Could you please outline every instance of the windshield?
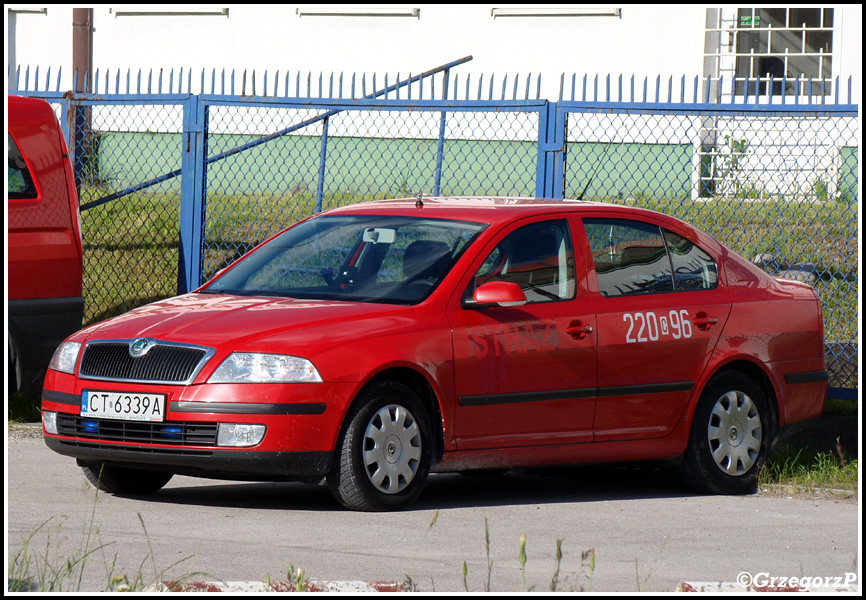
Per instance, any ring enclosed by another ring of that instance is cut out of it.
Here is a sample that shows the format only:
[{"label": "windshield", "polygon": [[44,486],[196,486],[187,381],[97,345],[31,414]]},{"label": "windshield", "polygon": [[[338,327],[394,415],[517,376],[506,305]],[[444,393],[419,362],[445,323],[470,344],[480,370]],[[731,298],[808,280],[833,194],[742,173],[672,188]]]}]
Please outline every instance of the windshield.
[{"label": "windshield", "polygon": [[202,292],[242,295],[265,295],[296,298],[413,304],[426,298],[451,268],[459,256],[485,225],[458,221],[410,217],[359,215],[326,216],[311,218],[287,230],[234,265],[207,286]]}]

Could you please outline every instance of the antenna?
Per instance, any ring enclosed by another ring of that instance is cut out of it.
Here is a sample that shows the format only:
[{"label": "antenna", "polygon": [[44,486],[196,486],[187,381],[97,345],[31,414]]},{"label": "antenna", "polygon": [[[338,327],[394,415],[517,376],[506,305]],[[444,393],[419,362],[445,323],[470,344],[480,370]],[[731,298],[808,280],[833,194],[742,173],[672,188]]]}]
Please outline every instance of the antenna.
[{"label": "antenna", "polygon": [[609,149],[613,142],[608,142],[606,145],[605,150],[601,158],[598,162],[590,177],[581,193],[576,200],[583,200],[585,194],[592,181],[604,159],[606,156]]}]

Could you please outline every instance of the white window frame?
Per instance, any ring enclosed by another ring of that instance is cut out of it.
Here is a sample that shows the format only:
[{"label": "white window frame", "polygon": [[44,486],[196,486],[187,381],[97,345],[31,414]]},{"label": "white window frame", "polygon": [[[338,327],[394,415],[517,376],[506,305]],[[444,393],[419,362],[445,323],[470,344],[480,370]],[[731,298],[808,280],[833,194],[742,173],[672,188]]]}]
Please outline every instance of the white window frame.
[{"label": "white window frame", "polygon": [[[771,90],[773,97],[794,96],[799,88],[800,97],[809,95],[809,75],[812,80],[811,96],[822,96],[821,84],[824,83],[823,96],[831,95],[835,49],[838,45],[838,35],[833,22],[825,23],[827,7],[814,7],[819,11],[820,27],[808,27],[803,24],[793,26],[788,22],[791,17],[790,8],[777,7],[786,11],[786,27],[780,27],[759,23],[757,27],[740,26],[739,11],[750,11],[753,18],[755,8],[744,8],[724,8],[719,11],[719,22],[707,25],[706,34],[708,39],[713,35],[718,40],[718,44],[707,44],[704,57],[715,63],[716,75],[723,78],[723,86],[720,92],[726,99],[731,100],[731,84],[733,77],[738,78],[733,97],[755,96],[755,80],[758,79],[758,95],[766,98]],[[762,57],[778,58],[782,61],[786,76],[785,89],[781,91],[781,77],[774,76],[772,90],[769,85],[769,78],[755,71],[756,60]],[[833,38],[830,52],[807,52],[805,39],[808,32],[829,32]],[[739,34],[758,31],[767,35],[761,40],[767,51],[757,52],[751,50],[747,53],[738,51]],[[792,75],[792,61],[800,58],[816,58],[818,62],[818,73]],[[800,52],[772,52],[773,36],[785,36],[789,42],[799,37]],[[749,62],[749,73],[738,72],[738,60],[741,66],[744,58]],[[838,19],[839,9],[828,8],[832,11],[831,22]],[[745,76],[751,80],[747,91],[741,81]]]}]

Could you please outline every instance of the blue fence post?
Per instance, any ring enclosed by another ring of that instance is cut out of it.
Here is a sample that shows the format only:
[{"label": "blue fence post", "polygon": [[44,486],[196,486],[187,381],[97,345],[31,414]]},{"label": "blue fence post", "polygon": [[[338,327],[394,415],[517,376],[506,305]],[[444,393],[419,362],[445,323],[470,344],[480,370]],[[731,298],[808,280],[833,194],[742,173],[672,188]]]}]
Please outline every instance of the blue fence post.
[{"label": "blue fence post", "polygon": [[198,96],[191,96],[184,104],[183,129],[183,148],[181,172],[181,202],[179,220],[179,253],[177,283],[177,294],[186,293],[198,287],[201,282],[204,212],[205,208],[204,199],[206,187],[206,137],[207,107]]},{"label": "blue fence post", "polygon": [[[434,175],[434,187],[433,196],[439,196],[441,188],[441,177],[445,138],[446,116],[446,111],[442,110],[440,119],[439,136],[437,146],[436,163]],[[444,73],[442,98],[447,101],[449,82],[450,70],[446,70]]]},{"label": "blue fence post", "polygon": [[327,147],[328,131],[329,117],[323,118],[323,126],[321,140],[318,177],[315,212],[318,213],[323,210],[323,205],[324,185],[327,156]]},{"label": "blue fence post", "polygon": [[549,119],[549,126],[552,126],[552,139],[554,144],[557,148],[552,156],[553,161],[552,170],[551,192],[550,197],[555,198],[563,198],[565,187],[566,163],[567,144],[566,141],[568,112],[564,110],[560,110],[558,103],[551,103],[549,107],[550,114],[554,117],[552,124]]},{"label": "blue fence post", "polygon": [[564,126],[565,111],[558,111],[558,104],[553,102],[547,102],[539,113],[537,174],[536,183],[536,197],[562,198],[563,194],[564,154],[565,124]]},{"label": "blue fence post", "polygon": [[547,144],[549,111],[543,108],[539,111],[538,128],[537,157],[536,166],[536,180],[535,197],[548,197],[548,183],[550,179],[547,172],[547,153],[546,149]]}]

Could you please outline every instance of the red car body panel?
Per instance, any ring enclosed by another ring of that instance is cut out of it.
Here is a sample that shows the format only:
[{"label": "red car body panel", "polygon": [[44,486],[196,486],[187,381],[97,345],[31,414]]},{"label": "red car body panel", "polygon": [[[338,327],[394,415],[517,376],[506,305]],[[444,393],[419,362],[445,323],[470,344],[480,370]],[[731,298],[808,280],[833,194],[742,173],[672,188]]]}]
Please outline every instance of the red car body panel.
[{"label": "red car body panel", "polygon": [[[772,278],[699,231],[675,219],[647,211],[582,202],[499,199],[424,199],[421,208],[412,200],[367,203],[328,211],[333,215],[407,215],[487,224],[426,299],[413,305],[256,297],[193,293],[148,305],[75,334],[70,341],[129,340],[142,337],[207,346],[216,351],[188,386],[92,380],[50,370],[42,410],[78,415],[77,401],[85,389],[167,394],[167,420],[258,423],[268,426],[263,441],[255,448],[223,449],[238,456],[272,452],[321,452],[325,458],[308,475],[327,473],[352,403],[372,380],[386,378],[404,382],[430,400],[430,418],[439,437],[433,470],[675,458],[685,452],[697,400],[710,378],[726,367],[761,373],[779,426],[818,415],[822,409],[826,386],[820,307],[815,292],[805,285]],[[582,221],[588,218],[638,219],[681,235],[710,255],[718,267],[718,283],[710,289],[606,298],[601,293]],[[570,237],[574,278],[568,299],[513,307],[475,308],[466,305],[465,291],[487,256],[508,234],[526,225],[551,220],[566,224]],[[206,383],[231,352],[286,354],[307,358],[321,374],[322,383]],[[124,458],[125,449],[156,447],[171,451],[172,443],[99,442],[106,452],[81,454],[80,447],[97,447],[88,437],[44,433],[53,449],[74,456],[141,465],[141,457]],[[299,414],[267,414],[254,408],[279,404]],[[194,469],[186,464],[176,472],[208,471],[208,458],[202,458]],[[219,466],[216,475],[243,479],[246,474]],[[279,479],[275,469],[258,476]]]},{"label": "red car body panel", "polygon": [[[51,106],[45,100],[8,96],[8,141],[7,232],[8,236],[7,253],[8,281],[7,312],[9,316],[10,391],[16,391],[24,382],[24,372],[38,373],[46,368],[53,351],[64,338],[81,327],[84,303],[82,295],[83,256],[78,211],[78,201],[70,160],[60,127]],[[28,375],[26,381],[35,379]]]},{"label": "red car body panel", "polygon": [[[78,205],[66,145],[52,109],[45,101],[9,95],[10,126],[9,133],[19,148],[36,187],[37,195],[31,199],[10,199],[7,213],[10,238],[8,261],[10,285],[9,298],[13,300],[36,298],[81,296],[82,284],[82,253],[77,218]],[[40,273],[41,277],[33,277],[34,272]]]}]

